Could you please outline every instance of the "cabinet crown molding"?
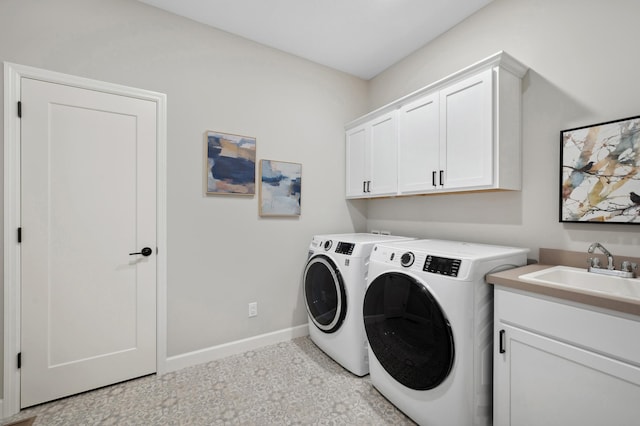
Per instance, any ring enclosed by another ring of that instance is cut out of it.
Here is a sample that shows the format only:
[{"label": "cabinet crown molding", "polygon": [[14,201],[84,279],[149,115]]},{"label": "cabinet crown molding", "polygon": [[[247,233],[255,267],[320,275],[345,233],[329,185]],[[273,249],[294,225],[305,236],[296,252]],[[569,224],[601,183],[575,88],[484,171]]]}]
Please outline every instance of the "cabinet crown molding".
[{"label": "cabinet crown molding", "polygon": [[366,122],[377,116],[399,108],[403,105],[419,97],[456,82],[484,69],[493,68],[499,68],[508,72],[520,79],[525,75],[529,68],[525,65],[504,51],[500,51],[492,55],[432,83],[387,104],[360,117],[350,122],[345,125],[345,130],[349,130]]}]

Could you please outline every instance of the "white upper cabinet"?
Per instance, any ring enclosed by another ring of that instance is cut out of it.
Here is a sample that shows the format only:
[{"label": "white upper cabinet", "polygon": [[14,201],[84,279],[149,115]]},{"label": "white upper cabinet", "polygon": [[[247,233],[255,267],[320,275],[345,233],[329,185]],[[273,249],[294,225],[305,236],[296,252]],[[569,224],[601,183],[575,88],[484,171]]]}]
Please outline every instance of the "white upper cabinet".
[{"label": "white upper cabinet", "polygon": [[376,118],[362,125],[347,131],[346,141],[347,149],[347,170],[346,177],[347,185],[346,189],[347,197],[356,198],[366,198],[376,196],[382,196],[397,195],[397,116],[395,111],[391,111]]},{"label": "white upper cabinet", "polygon": [[346,191],[347,197],[363,196],[366,192],[366,183],[369,176],[366,163],[368,158],[367,139],[368,135],[367,126],[360,126],[348,131],[346,135]]},{"label": "white upper cabinet", "polygon": [[[347,125],[347,198],[360,198],[467,191],[500,190],[520,190],[521,183],[521,79],[527,71],[526,67],[503,51],[362,117]],[[364,137],[364,158],[358,161],[355,145],[360,142],[359,137]]]},{"label": "white upper cabinet", "polygon": [[371,128],[371,149],[370,182],[367,186],[368,192],[372,195],[394,195],[397,191],[397,116],[395,112],[391,112],[373,121]]},{"label": "white upper cabinet", "polygon": [[439,178],[438,183],[444,190],[463,189],[492,186],[493,180],[492,81],[492,70],[488,69],[472,77],[444,89],[440,91],[440,139],[441,145]]},{"label": "white upper cabinet", "polygon": [[418,99],[400,107],[399,112],[398,166],[398,191],[404,194],[421,193],[435,189],[440,168],[439,103],[439,95],[435,93]]}]

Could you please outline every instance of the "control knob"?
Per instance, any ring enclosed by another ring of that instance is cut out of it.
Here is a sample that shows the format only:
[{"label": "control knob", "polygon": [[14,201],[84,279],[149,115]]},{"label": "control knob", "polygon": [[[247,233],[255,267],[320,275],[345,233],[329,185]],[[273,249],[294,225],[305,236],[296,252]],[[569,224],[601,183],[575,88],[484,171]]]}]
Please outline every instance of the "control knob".
[{"label": "control knob", "polygon": [[405,252],[401,257],[401,265],[404,267],[409,267],[414,263],[415,257],[413,253],[411,252]]},{"label": "control knob", "polygon": [[325,240],[324,247],[325,251],[327,251],[331,248],[333,243],[332,240],[327,240],[326,242]]}]

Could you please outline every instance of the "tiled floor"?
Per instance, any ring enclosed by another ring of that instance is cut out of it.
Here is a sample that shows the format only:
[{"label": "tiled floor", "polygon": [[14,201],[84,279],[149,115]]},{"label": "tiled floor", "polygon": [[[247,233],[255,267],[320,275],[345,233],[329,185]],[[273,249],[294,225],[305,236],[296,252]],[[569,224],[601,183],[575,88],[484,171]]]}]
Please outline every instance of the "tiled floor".
[{"label": "tiled floor", "polygon": [[154,375],[107,387],[24,410],[2,424],[37,415],[34,426],[51,425],[79,426],[86,425],[296,425],[415,425],[412,421],[401,413],[372,387],[368,376],[359,378],[346,371],[318,349],[307,336],[164,375],[159,377]]}]

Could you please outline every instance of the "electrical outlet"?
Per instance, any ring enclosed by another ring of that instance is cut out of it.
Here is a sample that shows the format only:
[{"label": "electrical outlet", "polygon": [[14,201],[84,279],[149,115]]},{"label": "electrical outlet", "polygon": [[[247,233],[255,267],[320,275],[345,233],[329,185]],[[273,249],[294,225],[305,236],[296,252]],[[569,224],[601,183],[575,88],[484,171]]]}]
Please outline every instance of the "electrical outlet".
[{"label": "electrical outlet", "polygon": [[257,302],[251,302],[250,304],[249,302],[248,312],[248,316],[251,317],[256,317],[258,313],[257,310]]}]

